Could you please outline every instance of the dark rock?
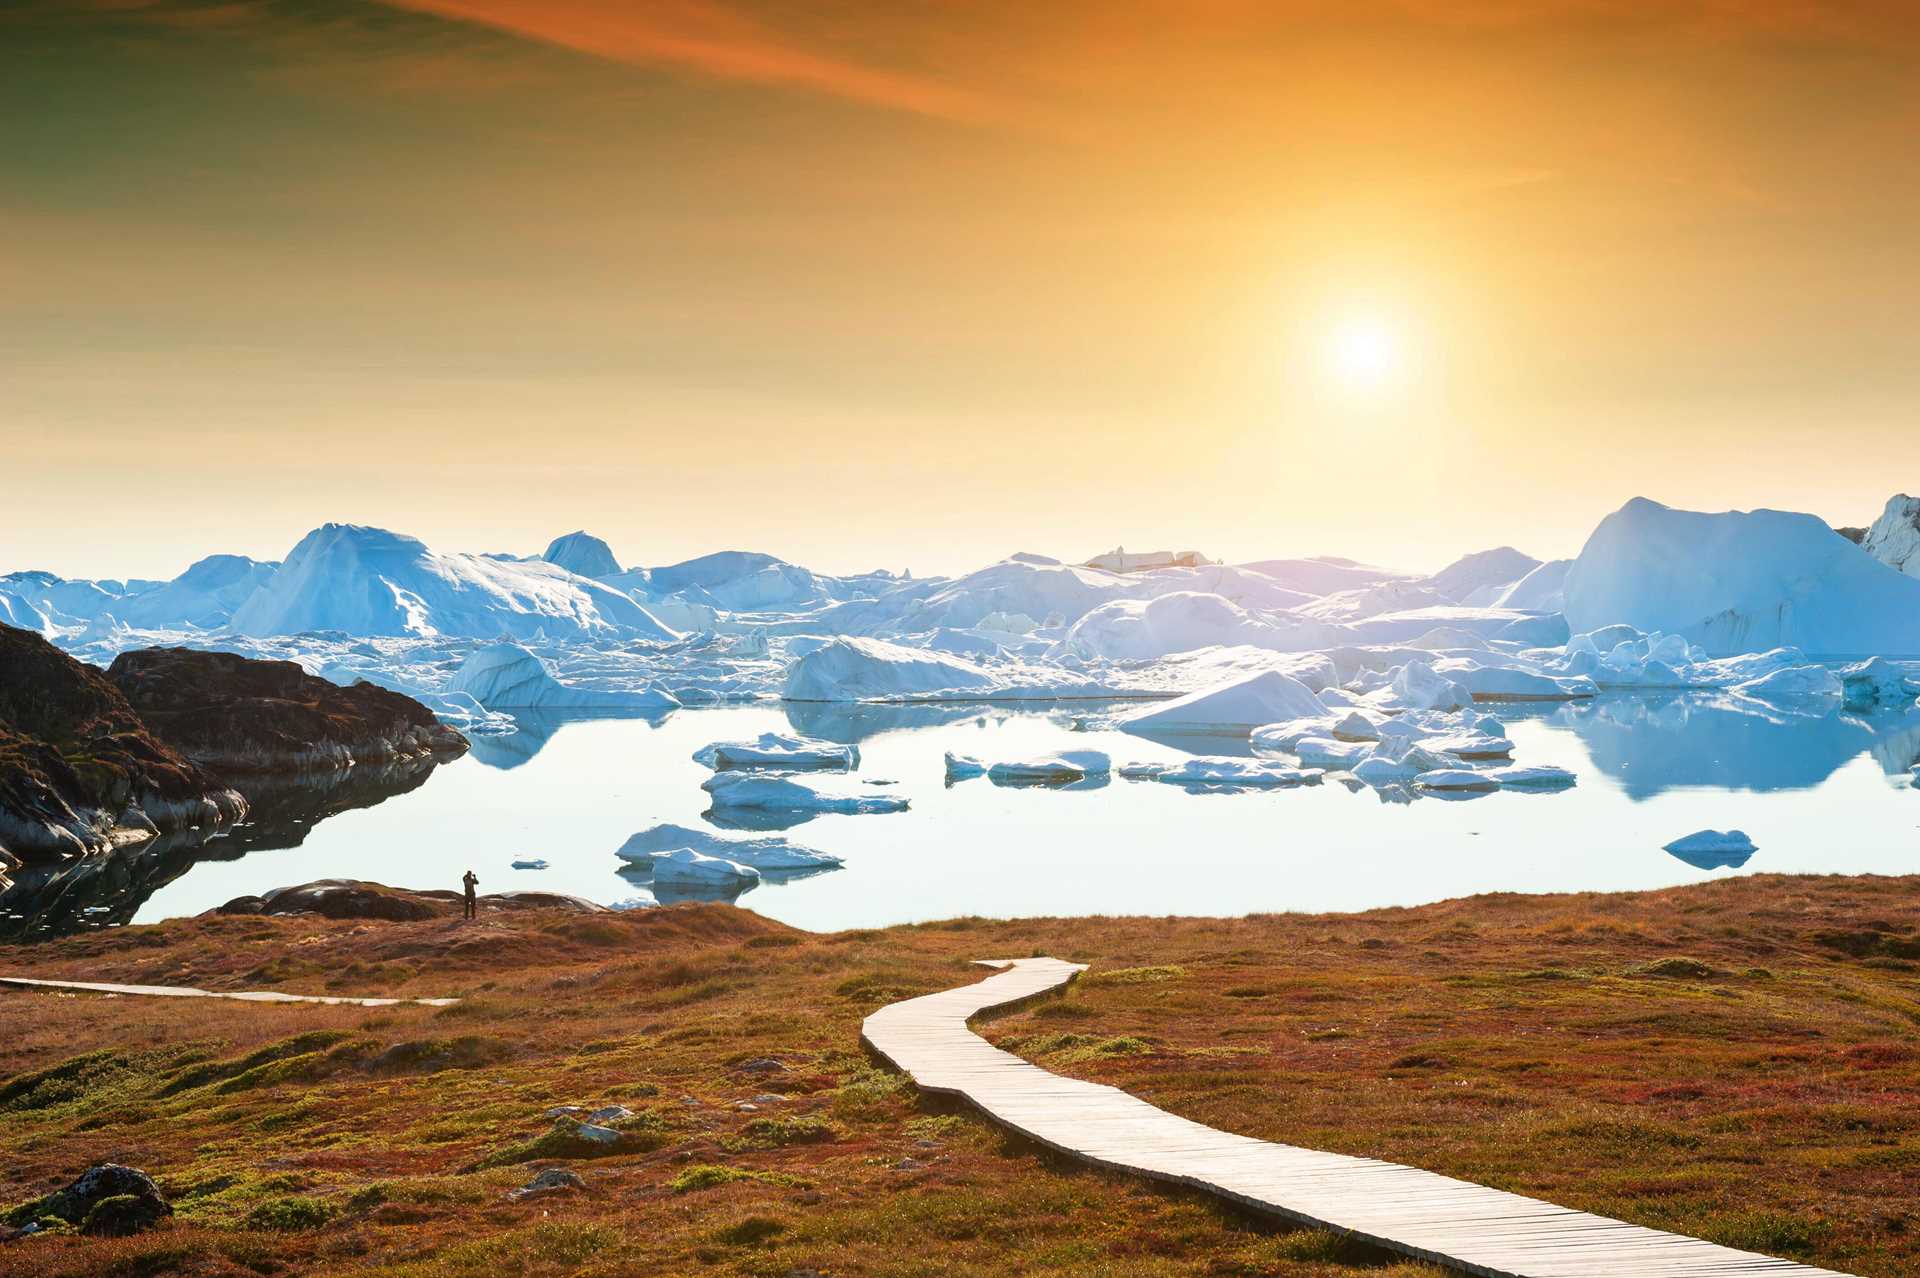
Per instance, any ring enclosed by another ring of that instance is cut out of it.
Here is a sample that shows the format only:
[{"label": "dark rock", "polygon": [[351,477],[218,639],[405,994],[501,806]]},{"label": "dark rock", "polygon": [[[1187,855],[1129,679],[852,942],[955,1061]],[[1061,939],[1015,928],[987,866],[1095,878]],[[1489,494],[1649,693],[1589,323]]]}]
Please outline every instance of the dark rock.
[{"label": "dark rock", "polygon": [[[401,889],[370,882],[351,880],[323,880],[275,889],[261,896],[241,896],[217,908],[213,913],[280,915],[310,913],[336,919],[374,919],[405,922],[457,915],[462,907],[462,895],[454,891]],[[478,896],[481,911],[549,909],[583,913],[606,913],[609,908],[582,898],[547,892],[513,892]]]},{"label": "dark rock", "polygon": [[788,1067],[780,1061],[770,1058],[756,1058],[746,1062],[739,1067],[741,1072],[751,1074],[765,1074],[784,1073],[788,1071]]},{"label": "dark rock", "polygon": [[429,709],[411,698],[364,681],[347,688],[310,674],[294,662],[256,660],[228,653],[182,648],[153,648],[122,653],[106,673],[153,732],[191,759],[224,774],[300,772],[348,767],[360,763],[464,753],[469,744],[461,734],[441,724]]},{"label": "dark rock", "polygon": [[1869,529],[1863,527],[1839,527],[1834,530],[1840,535],[1856,545],[1863,544]]},{"label": "dark rock", "polygon": [[172,1214],[172,1210],[148,1174],[119,1164],[103,1163],[89,1168],[67,1187],[10,1211],[7,1222],[17,1226],[51,1216],[91,1233],[113,1234],[137,1232]]},{"label": "dark rock", "polygon": [[64,654],[34,633],[0,624],[0,846],[24,862],[52,862],[104,852],[120,843],[146,840],[163,831],[227,825],[243,817],[247,809],[243,797],[182,756],[148,727],[107,675]]},{"label": "dark rock", "polygon": [[509,1192],[507,1196],[510,1200],[519,1201],[531,1198],[579,1191],[585,1188],[585,1182],[576,1172],[563,1168],[550,1168],[542,1171],[523,1187]]}]

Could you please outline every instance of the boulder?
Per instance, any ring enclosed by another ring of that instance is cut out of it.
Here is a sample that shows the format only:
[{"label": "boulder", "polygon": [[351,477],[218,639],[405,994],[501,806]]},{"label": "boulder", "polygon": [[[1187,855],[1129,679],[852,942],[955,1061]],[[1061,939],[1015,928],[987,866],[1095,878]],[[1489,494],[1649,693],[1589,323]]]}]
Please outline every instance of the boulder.
[{"label": "boulder", "polygon": [[580,1191],[585,1188],[585,1182],[577,1173],[565,1168],[548,1168],[539,1173],[525,1185],[508,1193],[508,1199],[515,1202],[533,1198]]},{"label": "boulder", "polygon": [[91,1166],[68,1186],[13,1210],[6,1219],[17,1227],[50,1216],[91,1234],[117,1236],[146,1230],[173,1212],[152,1179],[144,1172],[118,1164],[104,1163]]}]

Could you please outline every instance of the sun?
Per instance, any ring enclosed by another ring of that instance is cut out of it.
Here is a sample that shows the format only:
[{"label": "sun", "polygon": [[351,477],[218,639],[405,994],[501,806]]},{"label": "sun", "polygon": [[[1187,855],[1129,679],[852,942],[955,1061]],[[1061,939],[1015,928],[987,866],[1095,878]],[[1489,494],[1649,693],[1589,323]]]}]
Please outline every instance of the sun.
[{"label": "sun", "polygon": [[1398,377],[1405,363],[1404,342],[1396,327],[1384,317],[1372,315],[1346,316],[1331,325],[1325,336],[1324,356],[1328,373],[1341,386],[1355,390],[1372,390],[1386,386]]}]

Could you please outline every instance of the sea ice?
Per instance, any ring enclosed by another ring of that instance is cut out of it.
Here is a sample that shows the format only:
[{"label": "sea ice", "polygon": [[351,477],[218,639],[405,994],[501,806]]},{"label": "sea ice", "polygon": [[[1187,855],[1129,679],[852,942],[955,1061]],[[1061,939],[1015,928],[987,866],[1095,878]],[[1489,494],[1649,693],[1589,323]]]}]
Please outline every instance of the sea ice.
[{"label": "sea ice", "polygon": [[1573,785],[1576,781],[1576,775],[1567,769],[1549,765],[1513,766],[1489,769],[1483,774],[1496,780],[1502,788],[1533,789],[1557,789]]},{"label": "sea ice", "polygon": [[575,687],[560,683],[537,654],[518,644],[502,643],[479,647],[470,653],[447,681],[444,691],[468,694],[488,709],[666,710],[682,704],[669,693],[649,685],[629,692]]},{"label": "sea ice", "polygon": [[858,813],[887,813],[907,810],[908,799],[894,795],[834,793],[793,779],[753,772],[717,772],[702,785],[716,809],[749,809],[772,812]]},{"label": "sea ice", "polygon": [[1489,791],[1499,789],[1502,784],[1492,773],[1460,769],[1443,769],[1421,773],[1414,779],[1414,784],[1421,789],[1441,791]]},{"label": "sea ice", "polygon": [[721,833],[667,823],[652,826],[629,837],[615,853],[619,858],[645,869],[657,854],[684,849],[753,868],[764,873],[799,873],[836,868],[843,864],[842,858],[809,848],[780,836],[753,836]]},{"label": "sea ice", "polygon": [[653,882],[657,886],[671,886],[744,890],[758,883],[761,878],[759,871],[750,866],[685,848],[676,848],[653,854],[650,859]]},{"label": "sea ice", "polygon": [[695,752],[693,760],[716,771],[758,769],[785,770],[851,770],[859,765],[858,748],[807,737],[768,732],[751,741],[727,741],[712,743]]},{"label": "sea ice", "polygon": [[1121,775],[1130,779],[1145,779],[1191,787],[1280,788],[1317,783],[1322,775],[1321,770],[1292,767],[1266,760],[1231,757],[1195,756],[1174,764],[1129,764],[1121,769]]}]

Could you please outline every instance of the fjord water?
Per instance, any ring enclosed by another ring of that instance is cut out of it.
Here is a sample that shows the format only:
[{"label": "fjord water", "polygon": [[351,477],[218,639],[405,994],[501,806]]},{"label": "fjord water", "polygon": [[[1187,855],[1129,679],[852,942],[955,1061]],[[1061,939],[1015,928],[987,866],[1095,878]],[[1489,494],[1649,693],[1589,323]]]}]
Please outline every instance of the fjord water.
[{"label": "fjord water", "polygon": [[[297,846],[201,863],[154,894],[135,916],[143,922],[200,912],[234,897],[319,878],[363,878],[406,886],[451,888],[473,867],[485,892],[539,888],[610,903],[652,898],[645,878],[622,875],[613,851],[633,832],[660,822],[706,825],[705,769],[689,758],[701,745],[777,729],[859,744],[861,785],[909,797],[905,814],[818,817],[786,826],[791,838],[846,859],[844,869],[751,889],[738,903],[794,925],[823,930],[969,915],[1234,914],[1277,910],[1340,911],[1419,903],[1482,892],[1614,891],[1671,886],[1739,872],[1906,873],[1920,865],[1920,795],[1909,771],[1920,756],[1920,712],[1807,714],[1713,694],[1621,695],[1531,711],[1502,707],[1518,763],[1566,766],[1579,778],[1570,791],[1414,799],[1336,783],[1267,792],[1193,792],[1166,784],[1120,780],[1065,789],[1001,787],[981,778],[946,784],[942,756],[948,750],[994,761],[1074,748],[1107,750],[1117,763],[1235,752],[1231,743],[1160,741],[1073,726],[1102,708],[759,706],[677,711],[663,718],[531,718],[515,736],[475,738],[474,749],[407,793],[315,822]],[[1662,850],[1666,842],[1704,827],[1746,829],[1760,848],[1743,866],[1695,866]],[[543,872],[509,868],[524,857],[549,861]]]}]

